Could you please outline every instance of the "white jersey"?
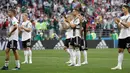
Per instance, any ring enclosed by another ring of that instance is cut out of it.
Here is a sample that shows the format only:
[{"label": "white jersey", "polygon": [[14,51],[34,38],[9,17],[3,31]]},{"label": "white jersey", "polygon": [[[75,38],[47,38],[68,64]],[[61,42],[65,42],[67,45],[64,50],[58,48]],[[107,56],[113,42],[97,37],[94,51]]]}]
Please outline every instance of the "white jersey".
[{"label": "white jersey", "polygon": [[[22,32],[22,41],[27,41],[25,40],[31,39],[31,32],[33,31],[28,32],[24,30]],[[31,22],[27,20],[27,21],[22,23],[22,27],[23,26],[26,28],[32,28],[32,23]]]},{"label": "white jersey", "polygon": [[66,39],[73,38],[73,30],[71,29],[67,29],[65,35],[66,35]]},{"label": "white jersey", "polygon": [[[119,39],[123,39],[129,37],[130,37],[130,26],[129,28],[125,28],[123,25],[124,28],[121,28],[119,36]],[[129,14],[125,16],[123,16],[122,15],[121,20],[126,22],[130,22],[130,14]]]},{"label": "white jersey", "polygon": [[[71,28],[67,28],[69,29],[66,29],[66,34],[65,32],[66,39],[74,38],[73,37],[73,30]],[[65,24],[63,25],[68,25],[68,26],[70,25],[66,22],[64,22]]]},{"label": "white jersey", "polygon": [[[13,29],[15,24],[16,25],[18,26],[18,20],[14,17],[12,18],[11,19],[9,27],[9,31],[10,33]],[[18,27],[12,34],[9,38],[9,41],[14,40],[18,41]]]},{"label": "white jersey", "polygon": [[[70,22],[71,24],[75,24],[76,25],[76,28],[78,27],[78,28],[80,28],[80,25],[79,25],[80,24],[80,19],[79,18],[76,18],[74,19]],[[75,29],[75,32],[73,31],[73,34],[75,33],[75,35],[73,35],[73,37],[77,37],[78,36],[78,37],[81,37],[81,34],[80,34],[80,29]],[[73,29],[72,29],[73,30]]]}]

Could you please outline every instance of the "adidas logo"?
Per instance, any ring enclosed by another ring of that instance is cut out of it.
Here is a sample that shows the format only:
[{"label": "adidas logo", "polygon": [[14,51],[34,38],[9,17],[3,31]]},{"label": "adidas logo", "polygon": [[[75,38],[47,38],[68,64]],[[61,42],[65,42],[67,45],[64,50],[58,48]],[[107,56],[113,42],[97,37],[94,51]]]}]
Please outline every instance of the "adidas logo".
[{"label": "adidas logo", "polygon": [[96,47],[96,49],[101,49],[108,48],[108,46],[107,46],[105,41],[103,40],[100,42],[99,43]]},{"label": "adidas logo", "polygon": [[45,50],[45,46],[44,48],[41,42],[42,41],[37,41],[32,47],[33,50]]},{"label": "adidas logo", "polygon": [[62,40],[61,40],[55,45],[54,49],[59,50],[59,49],[63,49],[64,48],[64,44]]},{"label": "adidas logo", "polygon": [[0,42],[0,50],[4,50],[7,44],[7,42],[5,40],[4,42]]}]

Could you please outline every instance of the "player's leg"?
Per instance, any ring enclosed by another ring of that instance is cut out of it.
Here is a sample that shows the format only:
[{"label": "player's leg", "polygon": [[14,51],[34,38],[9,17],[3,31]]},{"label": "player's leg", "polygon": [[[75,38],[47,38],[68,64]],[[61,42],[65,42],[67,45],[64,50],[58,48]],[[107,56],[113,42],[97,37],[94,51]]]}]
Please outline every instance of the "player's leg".
[{"label": "player's leg", "polygon": [[16,67],[13,69],[11,70],[19,70],[20,68],[20,64],[19,55],[17,50],[13,50],[13,55],[14,53],[15,59]]},{"label": "player's leg", "polygon": [[9,61],[10,55],[10,49],[8,47],[5,51],[5,55],[6,53],[5,57],[6,55],[5,64],[1,69],[2,70],[8,70]]},{"label": "player's leg", "polygon": [[72,53],[69,47],[70,39],[66,39],[64,43],[65,46],[64,49],[69,55],[70,56],[69,61],[65,62],[67,63],[71,63],[71,53]]},{"label": "player's leg", "polygon": [[123,51],[124,53],[124,49],[123,48],[119,48],[118,55],[118,63],[116,67],[110,69],[114,70],[118,69],[121,70],[122,68],[122,64],[124,55]]},{"label": "player's leg", "polygon": [[70,54],[70,64],[72,62],[73,54],[73,49],[70,48],[70,44],[69,46],[69,50]]},{"label": "player's leg", "polygon": [[130,54],[130,48],[127,49]]},{"label": "player's leg", "polygon": [[29,59],[29,64],[32,64],[32,54],[31,43],[31,39],[30,39],[28,40],[27,41],[27,47]]},{"label": "player's leg", "polygon": [[83,54],[84,58],[84,62],[81,64],[88,64],[87,55],[87,51],[85,39],[84,41],[82,38],[81,43],[80,50]]},{"label": "player's leg", "polygon": [[25,58],[24,62],[21,63],[23,64],[27,64],[28,62],[28,51],[25,47],[24,49],[24,60]]},{"label": "player's leg", "polygon": [[5,51],[6,54],[5,65],[7,68],[9,64],[10,53],[10,49],[8,47]]},{"label": "player's leg", "polygon": [[13,44],[14,48],[12,48],[14,56],[15,56],[16,67],[13,69],[11,70],[20,70],[20,64],[19,55],[17,49],[17,41],[15,41],[13,42],[14,46]]},{"label": "player's leg", "polygon": [[79,37],[74,38],[76,39],[76,54],[77,64],[74,66],[81,66],[81,54],[80,50],[81,42],[81,38]]},{"label": "player's leg", "polygon": [[10,53],[11,41],[8,41],[7,46],[7,48],[5,50],[5,58],[6,56],[5,61],[5,65],[0,69],[3,70],[8,70],[9,60],[10,57]]},{"label": "player's leg", "polygon": [[84,62],[81,64],[88,64],[87,55],[87,50],[83,50],[82,52],[84,57]]},{"label": "player's leg", "polygon": [[69,47],[68,43],[69,45],[68,40],[67,38],[64,43],[65,47],[64,45],[64,49],[69,55],[70,53],[68,47]]},{"label": "player's leg", "polygon": [[127,40],[127,47],[126,45],[128,53],[130,53],[130,37],[128,37]]},{"label": "player's leg", "polygon": [[71,50],[70,49],[71,53],[71,62],[72,60],[71,64],[67,65],[70,66],[75,66],[76,62],[76,52],[74,48],[74,39],[73,37],[70,41],[70,43],[69,47]]},{"label": "player's leg", "polygon": [[126,47],[126,41],[123,39],[120,40],[119,38],[118,48],[119,46],[118,53],[118,63],[116,67],[110,69],[114,70],[118,69],[121,70],[122,69],[122,65],[124,54],[124,50]]},{"label": "player's leg", "polygon": [[77,64],[74,66],[81,66],[81,53],[78,47],[76,50],[76,54]]},{"label": "player's leg", "polygon": [[24,64],[28,63],[28,52],[29,54],[27,47],[27,43],[26,45],[27,42],[26,41],[22,41],[22,44],[24,52],[24,58],[25,58],[24,62],[21,63]]},{"label": "player's leg", "polygon": [[29,46],[28,48],[28,52],[29,60],[29,64],[32,64],[32,50]]}]

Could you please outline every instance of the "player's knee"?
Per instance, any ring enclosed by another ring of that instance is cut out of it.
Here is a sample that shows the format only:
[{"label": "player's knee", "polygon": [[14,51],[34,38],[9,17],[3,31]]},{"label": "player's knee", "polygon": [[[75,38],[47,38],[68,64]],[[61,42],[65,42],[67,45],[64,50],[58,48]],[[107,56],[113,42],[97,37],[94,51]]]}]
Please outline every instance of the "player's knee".
[{"label": "player's knee", "polygon": [[118,52],[120,53],[124,51],[124,49],[119,49]]},{"label": "player's knee", "polygon": [[130,54],[130,49],[128,49],[128,53]]},{"label": "player's knee", "polygon": [[14,54],[17,53],[17,50],[13,49],[13,52]]},{"label": "player's knee", "polygon": [[7,50],[5,50],[5,53],[8,54],[10,52]]},{"label": "player's knee", "polygon": [[6,58],[5,61],[9,61],[9,58]]}]

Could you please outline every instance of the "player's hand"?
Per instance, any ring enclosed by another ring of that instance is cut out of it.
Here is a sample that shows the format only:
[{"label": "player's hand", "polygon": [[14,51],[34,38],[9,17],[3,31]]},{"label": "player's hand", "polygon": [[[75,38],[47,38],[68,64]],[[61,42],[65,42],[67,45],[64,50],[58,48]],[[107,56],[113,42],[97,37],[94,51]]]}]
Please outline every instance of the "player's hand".
[{"label": "player's hand", "polygon": [[11,33],[9,33],[8,36],[9,37],[13,34]]},{"label": "player's hand", "polygon": [[23,25],[19,28],[23,29],[25,27]]},{"label": "player's hand", "polygon": [[117,25],[120,21],[120,19],[119,18],[115,18],[114,20]]}]

